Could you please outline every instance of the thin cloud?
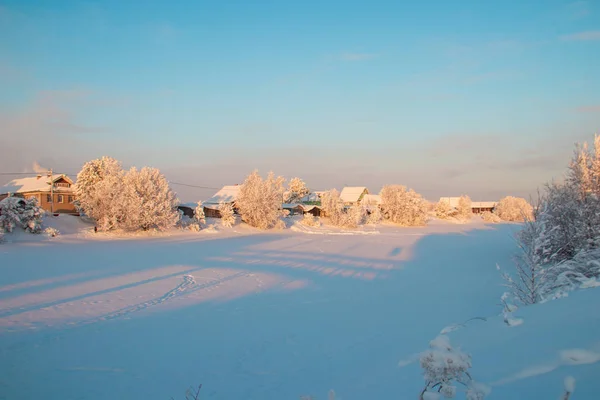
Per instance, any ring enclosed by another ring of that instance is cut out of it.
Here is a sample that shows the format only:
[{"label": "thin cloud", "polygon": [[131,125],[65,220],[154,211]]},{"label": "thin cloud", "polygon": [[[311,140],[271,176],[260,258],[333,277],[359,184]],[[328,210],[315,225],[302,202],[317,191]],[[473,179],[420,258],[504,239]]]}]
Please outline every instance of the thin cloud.
[{"label": "thin cloud", "polygon": [[344,61],[363,61],[371,59],[378,57],[378,54],[368,53],[343,53],[340,58]]},{"label": "thin cloud", "polygon": [[581,106],[576,108],[575,111],[581,113],[600,113],[600,105],[589,105],[587,106]]},{"label": "thin cloud", "polygon": [[600,40],[600,30],[595,30],[597,31],[587,31],[570,34],[561,36],[561,40],[566,41],[593,41]]}]

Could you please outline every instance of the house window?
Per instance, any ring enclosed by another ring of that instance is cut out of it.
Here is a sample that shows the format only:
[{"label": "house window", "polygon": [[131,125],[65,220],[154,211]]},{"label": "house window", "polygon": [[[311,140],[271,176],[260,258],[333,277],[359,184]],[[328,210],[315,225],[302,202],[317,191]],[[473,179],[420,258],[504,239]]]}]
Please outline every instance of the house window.
[{"label": "house window", "polygon": [[69,195],[68,198],[68,202],[71,203],[73,202],[73,196]]},{"label": "house window", "polygon": [[52,198],[50,194],[48,194],[47,193],[46,198],[47,203],[52,203]]},{"label": "house window", "polygon": [[58,195],[58,203],[64,203],[64,196],[62,195]]},{"label": "house window", "polygon": [[54,186],[58,187],[62,187],[69,188],[70,186],[70,184],[69,183],[59,182],[54,184],[56,185]]}]

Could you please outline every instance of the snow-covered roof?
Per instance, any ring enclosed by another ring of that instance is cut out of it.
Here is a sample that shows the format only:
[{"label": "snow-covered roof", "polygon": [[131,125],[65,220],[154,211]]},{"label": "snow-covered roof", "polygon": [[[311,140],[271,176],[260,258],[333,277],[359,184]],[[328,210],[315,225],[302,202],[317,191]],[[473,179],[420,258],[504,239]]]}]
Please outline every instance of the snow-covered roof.
[{"label": "snow-covered roof", "polygon": [[[34,177],[21,178],[13,180],[0,188],[0,193],[13,193],[44,192],[50,192],[50,185],[51,181],[50,178],[46,176],[39,176]],[[52,180],[54,182],[63,179],[73,185],[73,181],[66,175],[55,175]],[[55,186],[54,190],[58,192],[63,191],[69,192],[73,190],[70,188],[59,187]]]},{"label": "snow-covered roof", "polygon": [[340,199],[344,202],[355,202],[359,201],[360,197],[365,190],[368,195],[368,191],[366,187],[344,187],[341,192],[340,195]]},{"label": "snow-covered roof", "polygon": [[320,207],[315,205],[302,205],[304,212],[308,212],[316,208],[319,209],[320,209]]},{"label": "snow-covered roof", "polygon": [[[225,186],[220,190],[212,197],[203,203],[205,206],[208,204],[218,204],[222,202],[227,203],[231,203],[235,201],[238,197],[241,186],[237,185],[231,185],[229,186]],[[212,209],[212,207],[207,207]]]},{"label": "snow-covered roof", "polygon": [[189,203],[181,203],[177,206],[182,207],[186,207],[194,209],[197,207],[197,203],[191,202],[187,202]]},{"label": "snow-covered roof", "polygon": [[484,201],[480,202],[472,202],[471,207],[474,208],[494,208],[497,204],[497,202],[491,201]]},{"label": "snow-covered roof", "polygon": [[371,205],[380,205],[381,203],[381,199],[380,195],[372,194],[367,194],[363,196],[362,203],[360,204]]}]

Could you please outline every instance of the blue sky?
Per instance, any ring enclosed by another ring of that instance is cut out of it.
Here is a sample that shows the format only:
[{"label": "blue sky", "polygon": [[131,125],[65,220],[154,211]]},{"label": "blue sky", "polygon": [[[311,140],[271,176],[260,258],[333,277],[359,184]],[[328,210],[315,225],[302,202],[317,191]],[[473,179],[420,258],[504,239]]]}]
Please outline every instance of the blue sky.
[{"label": "blue sky", "polygon": [[[86,160],[108,154],[128,165],[160,167],[170,180],[209,187],[239,182],[254,168],[287,176],[302,176],[314,190],[364,184],[376,192],[385,183],[406,184],[430,198],[465,193],[482,200],[509,194],[526,195],[548,180],[561,177],[576,141],[591,140],[600,129],[600,1],[431,1],[427,2],[215,1],[143,2],[131,1],[1,1],[0,15],[0,172],[27,171],[35,163],[75,173]],[[209,197],[211,190],[174,187],[185,201]]]}]

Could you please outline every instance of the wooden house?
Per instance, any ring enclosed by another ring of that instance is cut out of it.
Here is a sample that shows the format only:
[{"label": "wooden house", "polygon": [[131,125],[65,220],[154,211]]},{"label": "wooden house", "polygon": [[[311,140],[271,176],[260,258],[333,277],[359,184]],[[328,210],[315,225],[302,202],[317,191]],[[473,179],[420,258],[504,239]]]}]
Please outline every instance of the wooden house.
[{"label": "wooden house", "polygon": [[58,175],[50,176],[38,174],[37,176],[17,179],[13,180],[0,188],[0,192],[4,197],[9,196],[18,196],[26,199],[35,198],[39,206],[46,211],[54,213],[58,213],[78,215],[77,209],[74,204],[75,198],[73,187],[74,183],[67,175]]}]

